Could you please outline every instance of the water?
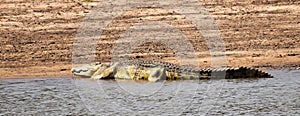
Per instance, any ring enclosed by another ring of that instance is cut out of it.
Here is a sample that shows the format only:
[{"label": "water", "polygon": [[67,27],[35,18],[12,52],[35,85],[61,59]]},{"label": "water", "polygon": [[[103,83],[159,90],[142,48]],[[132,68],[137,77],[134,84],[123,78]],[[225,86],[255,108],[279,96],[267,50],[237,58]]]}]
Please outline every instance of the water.
[{"label": "water", "polygon": [[269,72],[276,78],[258,79],[213,80],[189,81],[178,81],[151,83],[145,82],[123,81],[93,81],[84,79],[80,80],[74,80],[70,78],[51,78],[29,79],[4,79],[0,80],[0,115],[12,115],[16,114],[25,115],[91,115],[95,114],[104,115],[191,115],[239,115],[243,114],[248,115],[300,115],[300,70],[288,71],[284,71],[274,70]]}]

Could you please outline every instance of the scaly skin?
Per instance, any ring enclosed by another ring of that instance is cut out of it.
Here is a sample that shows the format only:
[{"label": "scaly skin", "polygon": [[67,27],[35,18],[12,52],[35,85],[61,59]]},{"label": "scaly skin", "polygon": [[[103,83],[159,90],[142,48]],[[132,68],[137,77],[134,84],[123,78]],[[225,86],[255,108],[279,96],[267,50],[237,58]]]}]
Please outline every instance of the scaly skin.
[{"label": "scaly skin", "polygon": [[89,77],[93,79],[119,79],[142,80],[156,81],[161,80],[181,80],[202,79],[223,78],[227,79],[246,78],[273,78],[270,74],[260,71],[256,69],[244,67],[236,68],[209,69],[197,69],[181,66],[176,65],[171,63],[158,61],[134,60],[130,60],[121,62],[110,63],[112,64],[104,63],[94,63],[81,67],[73,68],[72,73],[77,76]]}]

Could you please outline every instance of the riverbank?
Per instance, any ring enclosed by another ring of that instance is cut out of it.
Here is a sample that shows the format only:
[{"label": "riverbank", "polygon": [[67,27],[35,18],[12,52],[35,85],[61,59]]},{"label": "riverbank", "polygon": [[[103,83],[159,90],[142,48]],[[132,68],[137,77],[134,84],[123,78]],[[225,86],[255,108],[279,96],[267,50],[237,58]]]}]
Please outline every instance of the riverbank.
[{"label": "riverbank", "polygon": [[[53,77],[60,77],[71,76],[73,43],[78,29],[85,16],[90,13],[92,8],[97,4],[97,1],[87,2],[77,1],[49,1],[43,0],[39,1],[24,0],[20,1],[0,1],[0,22],[0,78]],[[210,12],[219,29],[226,48],[226,63],[228,67],[250,66],[262,69],[299,69],[300,65],[300,12],[298,9],[300,6],[300,1],[293,0],[285,2],[277,0],[266,2],[256,2],[251,0],[239,2],[229,0],[220,2],[199,0],[202,5]],[[149,43],[140,47],[132,52],[132,59],[138,59],[159,60],[177,63],[172,50],[162,45],[158,45],[153,43]],[[105,33],[101,38],[96,49],[97,61],[109,62],[111,58],[111,52],[114,42],[118,37],[112,37],[109,32],[121,32],[122,30],[116,28]],[[123,14],[124,19],[120,19],[119,23],[122,24],[127,21],[134,22],[141,19],[130,18],[130,16],[137,16],[144,20],[151,19],[159,21],[165,17],[177,17],[173,14],[158,9],[154,11],[145,9],[138,12]],[[191,41],[193,44],[197,53],[200,68],[211,66],[210,55],[206,43],[200,39]],[[155,13],[155,16],[139,16],[139,13]],[[171,18],[166,21],[172,21],[179,24],[183,20],[179,19],[174,20]],[[189,26],[182,24],[182,30],[190,30]],[[190,32],[189,37],[198,36]],[[144,49],[150,47],[154,49]]]}]

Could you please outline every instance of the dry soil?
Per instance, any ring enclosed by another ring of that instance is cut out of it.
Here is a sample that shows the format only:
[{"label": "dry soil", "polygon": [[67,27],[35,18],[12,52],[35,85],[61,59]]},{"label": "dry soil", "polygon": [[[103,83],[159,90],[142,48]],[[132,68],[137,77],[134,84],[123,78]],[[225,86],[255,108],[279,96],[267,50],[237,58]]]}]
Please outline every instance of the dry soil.
[{"label": "dry soil", "polygon": [[[70,70],[72,67],[72,52],[74,39],[84,17],[91,13],[91,9],[96,6],[99,1],[67,0],[0,0],[0,78],[52,77],[64,77],[71,76]],[[199,0],[199,3],[205,7],[215,21],[221,33],[221,36],[224,41],[226,52],[226,62],[228,67],[248,66],[265,69],[266,68],[294,68],[299,69],[300,65],[300,0],[226,0],[222,1],[216,0],[211,1],[203,0]],[[96,61],[107,62],[111,60],[112,49],[116,40],[121,36],[118,36],[135,23],[141,23],[144,21],[164,21],[182,31],[193,45],[199,59],[199,63],[200,67],[209,67],[211,64],[211,56],[207,45],[200,33],[195,33],[196,28],[181,15],[175,12],[157,7],[146,7],[133,9],[114,18],[112,22],[104,30],[97,45],[96,52]],[[131,51],[130,59],[140,59],[159,60],[178,63],[175,57],[174,51],[164,45],[149,42]]]}]

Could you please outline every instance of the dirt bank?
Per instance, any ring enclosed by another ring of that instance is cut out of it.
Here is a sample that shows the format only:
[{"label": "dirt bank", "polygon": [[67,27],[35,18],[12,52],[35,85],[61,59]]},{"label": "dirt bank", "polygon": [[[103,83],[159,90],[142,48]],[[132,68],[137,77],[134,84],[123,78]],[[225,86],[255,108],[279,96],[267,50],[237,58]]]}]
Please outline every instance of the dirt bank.
[{"label": "dirt bank", "polygon": [[[0,55],[0,78],[21,77],[52,77],[71,76],[70,70],[72,66],[72,49],[75,36],[80,25],[84,18],[98,2],[96,1],[86,2],[75,0],[53,0],[49,1],[45,0],[40,0],[36,1],[32,0],[2,0],[0,3]],[[210,12],[220,31],[226,47],[226,62],[229,67],[248,66],[262,68],[300,68],[300,1],[296,0],[277,0],[257,2],[254,0],[247,0],[242,2],[238,2],[234,0],[227,0],[220,2],[199,0],[200,3]],[[194,27],[177,14],[158,8],[141,8],[121,15],[116,18],[115,22],[107,27],[100,38],[96,50],[97,61],[110,61],[111,57],[111,51],[118,36],[114,36],[123,32],[133,22],[139,22],[139,20],[144,20],[165,21],[179,27],[188,37],[194,46],[199,58],[199,63],[200,67],[209,67],[211,62],[207,46],[201,35],[193,33]],[[172,49],[155,43],[148,43],[139,47],[133,51],[132,59],[152,59],[173,62],[177,62],[174,56]],[[110,28],[115,26],[121,26],[121,28]]]}]

